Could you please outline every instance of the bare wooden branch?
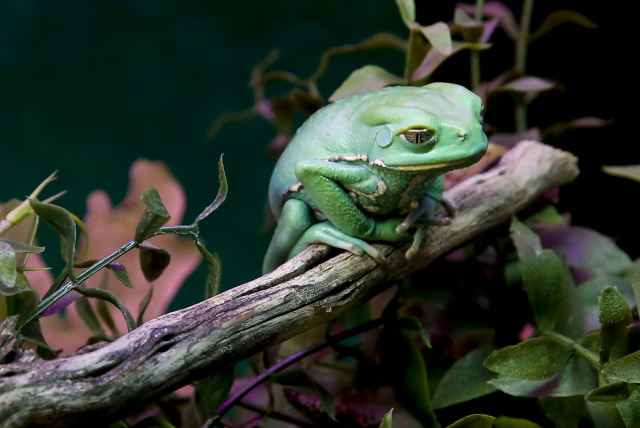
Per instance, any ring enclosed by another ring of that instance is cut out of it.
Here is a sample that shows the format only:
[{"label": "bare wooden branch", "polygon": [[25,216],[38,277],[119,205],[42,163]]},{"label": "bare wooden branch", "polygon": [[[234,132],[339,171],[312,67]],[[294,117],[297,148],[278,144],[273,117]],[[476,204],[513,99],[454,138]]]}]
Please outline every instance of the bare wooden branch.
[{"label": "bare wooden branch", "polygon": [[543,190],[566,183],[578,176],[577,159],[571,154],[531,141],[521,143],[509,152],[496,167],[485,173],[474,176],[446,192],[446,196],[456,206],[456,216],[450,226],[430,228],[424,247],[408,262],[404,256],[409,244],[377,246],[388,257],[388,266],[379,266],[371,258],[342,253],[327,260],[332,251],[322,246],[313,246],[275,271],[191,307],[156,318],[111,343],[69,357],[47,361],[16,361],[0,365],[0,421],[3,428],[29,425],[64,426],[85,422],[100,414],[100,423],[116,420],[137,409],[142,405],[226,365],[235,363],[259,351],[339,315],[374,296],[394,281],[428,264],[473,237],[505,221],[533,201]]}]

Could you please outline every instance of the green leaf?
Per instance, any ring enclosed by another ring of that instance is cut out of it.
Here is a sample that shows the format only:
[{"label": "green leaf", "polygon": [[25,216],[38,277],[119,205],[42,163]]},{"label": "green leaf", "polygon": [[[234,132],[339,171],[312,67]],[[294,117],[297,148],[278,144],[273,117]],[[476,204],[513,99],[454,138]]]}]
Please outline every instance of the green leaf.
[{"label": "green leaf", "polygon": [[469,353],[455,362],[443,376],[438,385],[433,396],[432,404],[434,409],[440,409],[448,406],[477,398],[496,391],[496,387],[486,382],[495,377],[495,374],[488,370],[483,366],[483,362],[488,356],[492,352],[492,348],[480,348]]},{"label": "green leaf", "polygon": [[484,362],[485,367],[499,374],[531,380],[541,380],[546,379],[563,370],[572,352],[570,347],[547,337],[540,337],[527,340],[516,345],[506,347],[492,352]]},{"label": "green leaf", "polygon": [[114,321],[110,311],[109,310],[105,301],[103,300],[98,300],[96,304],[97,313],[105,324],[109,329],[114,337],[117,337],[121,335],[120,331],[117,328]]},{"label": "green leaf", "polygon": [[496,428],[541,428],[540,425],[528,420],[524,419],[517,418],[513,418],[501,416],[495,419],[493,427]]},{"label": "green leaf", "polygon": [[141,198],[146,208],[137,226],[134,240],[138,243],[140,243],[153,236],[157,230],[171,218],[162,202],[156,188],[151,188],[144,191]]},{"label": "green leaf", "polygon": [[636,351],[619,359],[612,361],[605,365],[602,372],[606,378],[612,381],[621,381],[631,383],[640,383],[640,351]]},{"label": "green leaf", "polygon": [[226,198],[228,191],[228,185],[224,167],[223,162],[223,155],[221,155],[218,162],[219,184],[218,192],[213,202],[208,206],[196,217],[195,222],[196,224],[208,216],[214,211],[223,203]]},{"label": "green leaf", "polygon": [[29,245],[22,242],[16,241],[9,239],[0,238],[0,244],[5,243],[9,245],[13,250],[13,251],[17,253],[21,252],[28,253],[42,253],[45,249],[45,247],[41,247],[37,246]]},{"label": "green leaf", "polygon": [[81,231],[85,237],[86,241],[86,244],[84,250],[84,255],[88,254],[90,246],[90,240],[88,231],[85,225],[81,219],[73,213],[69,212],[69,213],[77,226]]},{"label": "green leaf", "polygon": [[566,220],[564,216],[559,213],[556,209],[554,205],[549,204],[535,213],[531,215],[525,220],[525,224],[530,227],[535,224],[539,222],[554,224],[565,224]]},{"label": "green leaf", "polygon": [[60,236],[62,255],[66,263],[66,273],[75,283],[76,279],[74,271],[75,257],[76,233],[76,225],[70,213],[63,208],[52,204],[41,203],[35,199],[29,199],[30,204],[35,213],[48,225],[54,229]]},{"label": "green leaf", "polygon": [[585,331],[583,314],[577,292],[567,265],[560,260],[552,250],[541,249],[540,238],[514,216],[511,224],[510,233],[521,263],[521,271],[523,279],[523,287],[526,292],[533,311],[536,322],[539,329],[557,332],[574,339],[582,336]]},{"label": "green leaf", "polygon": [[590,420],[588,412],[585,405],[584,397],[580,395],[565,397],[542,397],[538,399],[538,403],[543,410],[547,418],[554,422],[556,427],[578,427],[579,422],[584,419]]},{"label": "green leaf", "polygon": [[597,28],[597,24],[587,18],[578,12],[571,10],[559,10],[551,13],[547,16],[539,27],[529,36],[531,41],[545,34],[557,26],[568,23],[573,23],[585,28],[593,29]]},{"label": "green leaf", "polygon": [[627,428],[633,428],[640,427],[640,392],[637,388],[632,393],[628,399],[622,402],[615,404]]},{"label": "green leaf", "polygon": [[132,284],[126,269],[124,266],[118,263],[111,263],[106,266],[108,270],[112,272],[116,278],[126,286],[130,288],[134,288],[133,284]]},{"label": "green leaf", "polygon": [[487,381],[500,390],[508,394],[516,396],[539,397],[545,396],[562,397],[577,395],[583,395],[598,386],[598,375],[592,364],[582,357],[574,354],[569,359],[563,371],[557,375],[545,380],[531,380],[501,375],[495,379]]},{"label": "green leaf", "polygon": [[141,301],[139,305],[138,312],[138,316],[136,320],[136,322],[137,326],[138,326],[142,325],[144,321],[143,320],[144,314],[153,295],[153,286],[149,286],[149,289]]},{"label": "green leaf", "polygon": [[379,428],[392,428],[392,418],[393,408],[391,408],[384,416],[381,421],[379,425]]},{"label": "green leaf", "polygon": [[444,22],[437,22],[425,27],[421,26],[420,29],[424,35],[434,48],[444,55],[448,56],[452,54],[453,50],[453,45],[449,28]]},{"label": "green leaf", "polygon": [[208,273],[205,290],[205,298],[213,297],[219,293],[221,278],[221,262],[219,256],[208,251],[200,238],[198,237],[195,242],[198,249],[203,256],[207,264],[208,269]]},{"label": "green leaf", "polygon": [[640,182],[640,165],[621,165],[619,166],[603,166],[602,169],[607,174],[630,179]]},{"label": "green leaf", "polygon": [[396,400],[410,413],[427,427],[439,426],[437,419],[431,405],[426,366],[420,351],[404,330],[391,323],[384,326],[379,335],[377,347],[382,365],[382,369],[393,388]]},{"label": "green leaf", "polygon": [[156,247],[146,242],[139,245],[139,260],[141,269],[146,279],[151,282],[159,277],[170,263],[170,254],[165,250]]},{"label": "green leaf", "polygon": [[631,282],[626,279],[611,275],[599,275],[581,284],[577,289],[577,294],[582,306],[585,320],[585,326],[588,331],[598,330],[601,326],[600,321],[600,305],[599,300],[604,289],[610,286],[615,286],[626,300],[631,304],[635,304],[633,288]]},{"label": "green leaf", "polygon": [[452,424],[447,426],[447,428],[491,428],[496,418],[492,416],[481,414],[473,414],[464,417],[458,420]]},{"label": "green leaf", "polygon": [[14,294],[15,291],[19,292],[15,284],[17,276],[15,252],[11,246],[8,243],[0,242],[0,293],[3,295],[7,295]]},{"label": "green leaf", "polygon": [[415,22],[415,5],[414,0],[395,0],[400,13],[402,20],[409,29]]},{"label": "green leaf", "polygon": [[92,297],[104,300],[114,305],[120,310],[124,317],[129,331],[131,331],[136,328],[136,323],[129,311],[115,295],[109,291],[104,289],[94,288],[78,287],[74,289],[81,294],[88,297]]},{"label": "green leaf", "polygon": [[586,400],[597,403],[617,403],[625,400],[629,398],[632,391],[626,382],[617,382],[597,388],[589,392],[585,397]]},{"label": "green leaf", "polygon": [[98,318],[95,312],[88,299],[84,295],[77,300],[75,304],[76,310],[78,314],[83,321],[95,336],[101,337],[105,337],[107,336],[105,331],[100,323]]},{"label": "green leaf", "polygon": [[627,334],[627,330],[626,326],[633,321],[631,310],[626,300],[615,287],[608,287],[603,290],[600,302],[600,321],[602,325],[601,334],[601,341],[602,345],[600,353],[600,359],[601,363],[605,363],[609,361],[610,354],[615,347],[622,345]]},{"label": "green leaf", "polygon": [[379,89],[389,85],[402,83],[403,79],[389,72],[383,68],[375,65],[365,65],[365,66],[355,70],[349,76],[334,92],[328,100],[334,102],[341,98],[361,91]]},{"label": "green leaf", "polygon": [[211,374],[197,381],[195,385],[198,392],[205,411],[206,416],[209,418],[215,417],[219,408],[228,397],[234,381],[234,366],[230,365],[217,369]]},{"label": "green leaf", "polygon": [[[0,233],[5,241],[17,242],[27,244],[33,244],[38,225],[39,223],[37,215],[31,215],[24,218],[18,223],[13,225],[3,233]],[[23,203],[15,199],[12,199],[3,204],[0,208],[0,229],[2,229],[2,222],[6,215]],[[16,264],[19,268],[25,265],[30,253],[29,252],[16,254]],[[15,247],[13,251],[17,251]]]}]

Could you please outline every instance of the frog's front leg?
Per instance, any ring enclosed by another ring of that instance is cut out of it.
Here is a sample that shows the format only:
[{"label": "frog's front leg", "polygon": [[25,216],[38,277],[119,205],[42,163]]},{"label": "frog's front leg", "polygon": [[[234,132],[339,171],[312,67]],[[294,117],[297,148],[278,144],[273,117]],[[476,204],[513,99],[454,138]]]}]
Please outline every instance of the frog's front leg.
[{"label": "frog's front leg", "polygon": [[305,202],[294,199],[288,199],[284,205],[275,231],[264,259],[262,269],[264,274],[271,271],[286,261],[291,250],[302,235],[315,222],[309,207]]},{"label": "frog's front leg", "polygon": [[367,216],[356,204],[344,189],[352,190],[375,197],[382,196],[388,187],[382,178],[372,173],[370,169],[365,165],[354,163],[340,163],[322,160],[305,160],[297,162],[295,172],[297,177],[303,186],[308,198],[319,211],[338,229],[346,234],[356,238],[371,240],[394,241],[400,241],[410,239],[410,235],[396,232],[396,226],[402,222],[398,219],[377,220]]}]

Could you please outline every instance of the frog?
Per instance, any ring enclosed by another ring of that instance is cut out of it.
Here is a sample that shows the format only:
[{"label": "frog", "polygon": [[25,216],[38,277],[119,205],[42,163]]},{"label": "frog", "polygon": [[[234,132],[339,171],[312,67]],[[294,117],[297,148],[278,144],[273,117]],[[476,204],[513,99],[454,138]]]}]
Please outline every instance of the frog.
[{"label": "frog", "polygon": [[[359,256],[368,255],[382,265],[386,257],[371,243],[413,241],[405,255],[408,259],[414,256],[422,244],[428,226],[449,224],[456,210],[442,198],[445,172],[469,166],[481,158],[487,150],[488,139],[483,130],[483,104],[480,97],[465,87],[454,83],[435,82],[422,86],[394,86],[358,92],[342,98],[319,109],[300,126],[276,163],[268,186],[268,204],[277,224],[263,262],[263,273],[270,272],[303,250],[309,244],[320,243],[348,251]],[[435,215],[439,206],[445,206],[446,215]]]}]

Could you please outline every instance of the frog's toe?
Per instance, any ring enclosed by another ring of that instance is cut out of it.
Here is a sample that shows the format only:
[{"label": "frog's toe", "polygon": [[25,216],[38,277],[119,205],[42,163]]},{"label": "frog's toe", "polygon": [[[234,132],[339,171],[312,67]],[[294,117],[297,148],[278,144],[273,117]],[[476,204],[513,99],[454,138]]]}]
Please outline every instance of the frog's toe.
[{"label": "frog's toe", "polygon": [[289,256],[289,259],[304,249],[307,245],[315,243],[321,243],[325,244],[348,251],[356,255],[360,256],[366,253],[379,263],[384,264],[385,260],[384,256],[375,247],[360,239],[351,236],[341,231],[328,222],[321,222],[310,227],[300,238],[296,243]]},{"label": "frog's toe", "polygon": [[413,238],[412,244],[405,254],[405,258],[408,260],[412,259],[416,255],[420,248],[425,236],[426,229],[423,227],[418,227],[418,228]]}]

